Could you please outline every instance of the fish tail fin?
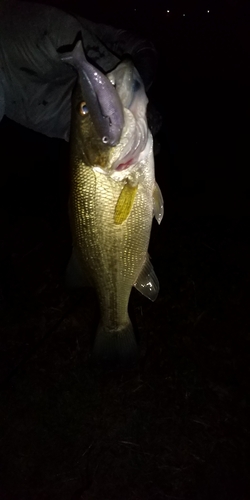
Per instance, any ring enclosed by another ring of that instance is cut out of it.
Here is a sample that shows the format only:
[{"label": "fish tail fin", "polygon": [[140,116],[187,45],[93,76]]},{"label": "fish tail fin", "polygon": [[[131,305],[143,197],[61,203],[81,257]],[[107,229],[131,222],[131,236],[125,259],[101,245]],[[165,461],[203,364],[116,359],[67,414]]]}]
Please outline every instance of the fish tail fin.
[{"label": "fish tail fin", "polygon": [[108,367],[130,366],[134,364],[137,358],[138,352],[137,345],[132,324],[130,319],[127,324],[115,330],[111,330],[107,328],[100,322],[98,327],[93,350],[93,356],[96,362]]}]

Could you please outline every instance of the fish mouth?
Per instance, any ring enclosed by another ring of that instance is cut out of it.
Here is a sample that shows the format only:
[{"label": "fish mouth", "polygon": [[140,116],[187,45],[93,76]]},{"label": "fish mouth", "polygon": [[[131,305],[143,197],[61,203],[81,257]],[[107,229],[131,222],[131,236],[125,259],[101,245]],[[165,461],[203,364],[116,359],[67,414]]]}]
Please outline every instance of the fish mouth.
[{"label": "fish mouth", "polygon": [[133,165],[133,160],[131,157],[128,161],[124,162],[124,161],[120,163],[119,164],[115,169],[118,173],[119,172],[125,170],[131,166]]},{"label": "fish mouth", "polygon": [[119,145],[112,163],[112,171],[118,172],[122,172],[135,165],[145,157],[144,152],[148,151],[147,147],[149,134],[146,113],[148,99],[146,95],[143,83],[137,70],[129,60],[125,60],[113,71],[107,75],[115,86],[123,106],[124,110],[124,125]]},{"label": "fish mouth", "polygon": [[125,124],[124,131],[125,129],[124,138],[122,133],[120,145],[121,143],[120,153],[117,159],[113,162],[112,169],[118,172],[124,171],[130,167],[134,166],[138,161],[142,159],[142,155],[145,150],[148,140],[148,129],[146,119],[136,119],[133,113],[132,114],[129,109],[130,115],[130,122],[129,133],[126,133],[126,111],[125,114]]}]

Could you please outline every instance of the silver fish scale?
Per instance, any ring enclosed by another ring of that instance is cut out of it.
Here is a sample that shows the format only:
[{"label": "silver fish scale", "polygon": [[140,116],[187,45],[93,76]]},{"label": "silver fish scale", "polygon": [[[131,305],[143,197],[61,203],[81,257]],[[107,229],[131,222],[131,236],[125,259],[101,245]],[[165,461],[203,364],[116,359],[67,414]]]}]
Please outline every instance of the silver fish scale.
[{"label": "silver fish scale", "polygon": [[111,177],[95,171],[89,167],[82,164],[74,167],[71,191],[70,207],[73,242],[77,255],[84,271],[96,289],[100,304],[102,323],[109,329],[114,329],[128,322],[127,308],[131,289],[139,274],[146,258],[150,235],[152,221],[153,203],[153,185],[146,181],[139,184],[132,208],[126,220],[120,225],[114,223],[115,206],[125,183],[114,181]]}]

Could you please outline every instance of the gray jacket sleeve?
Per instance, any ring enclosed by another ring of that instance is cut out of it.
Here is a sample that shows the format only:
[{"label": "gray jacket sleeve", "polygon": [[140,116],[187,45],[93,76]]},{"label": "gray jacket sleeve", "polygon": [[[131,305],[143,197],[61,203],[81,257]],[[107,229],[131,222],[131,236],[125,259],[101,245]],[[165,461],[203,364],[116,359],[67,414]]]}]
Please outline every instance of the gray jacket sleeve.
[{"label": "gray jacket sleeve", "polygon": [[13,1],[4,5],[0,2],[0,120],[3,112],[11,119],[27,127],[51,137],[69,139],[71,103],[71,93],[76,80],[76,72],[69,66],[61,61],[57,51],[69,46],[73,46],[77,36],[81,35],[85,52],[89,60],[105,72],[109,71],[117,65],[123,54],[130,54],[134,59],[139,71],[149,67],[144,76],[146,85],[150,84],[150,74],[153,64],[142,63],[143,57],[148,55],[155,60],[154,50],[151,45],[124,32],[107,26],[95,24],[79,17],[75,17],[56,8],[44,5]]}]

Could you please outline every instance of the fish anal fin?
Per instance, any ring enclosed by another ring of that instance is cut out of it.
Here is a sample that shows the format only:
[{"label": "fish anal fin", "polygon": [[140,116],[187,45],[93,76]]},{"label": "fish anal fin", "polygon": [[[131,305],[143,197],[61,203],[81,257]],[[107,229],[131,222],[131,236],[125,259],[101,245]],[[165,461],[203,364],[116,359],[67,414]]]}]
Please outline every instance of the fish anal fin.
[{"label": "fish anal fin", "polygon": [[146,261],[135,283],[134,282],[134,287],[143,295],[152,301],[155,301],[158,295],[159,291],[159,282],[152,265],[149,258],[149,255],[147,255]]}]

